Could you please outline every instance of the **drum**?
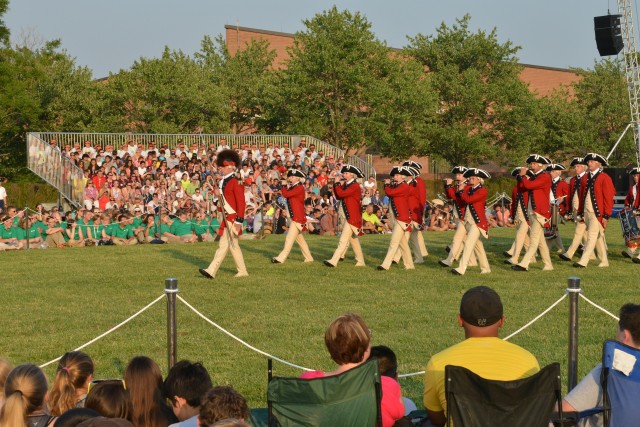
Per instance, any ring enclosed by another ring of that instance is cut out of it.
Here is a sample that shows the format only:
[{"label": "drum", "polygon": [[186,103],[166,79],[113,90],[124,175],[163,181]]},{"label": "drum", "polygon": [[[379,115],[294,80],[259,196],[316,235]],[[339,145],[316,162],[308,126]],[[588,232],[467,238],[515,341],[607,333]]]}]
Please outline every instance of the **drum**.
[{"label": "drum", "polygon": [[559,210],[559,206],[555,203],[551,203],[551,211],[550,226],[544,228],[544,236],[546,240],[552,240],[558,238],[558,232]]},{"label": "drum", "polygon": [[640,245],[640,229],[638,226],[637,219],[633,209],[628,207],[620,211],[619,214],[620,222],[622,230],[623,237],[625,241],[626,246],[631,249],[637,249]]}]

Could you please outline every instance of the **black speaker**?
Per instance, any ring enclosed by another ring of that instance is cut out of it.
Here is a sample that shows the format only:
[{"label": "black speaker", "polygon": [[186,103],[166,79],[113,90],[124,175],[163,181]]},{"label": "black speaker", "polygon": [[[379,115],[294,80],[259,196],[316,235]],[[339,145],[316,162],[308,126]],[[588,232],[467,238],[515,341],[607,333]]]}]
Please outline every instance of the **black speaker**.
[{"label": "black speaker", "polygon": [[623,48],[624,44],[622,38],[620,21],[621,15],[608,15],[604,16],[594,17],[594,21],[595,37],[598,51],[601,56],[617,55]]}]

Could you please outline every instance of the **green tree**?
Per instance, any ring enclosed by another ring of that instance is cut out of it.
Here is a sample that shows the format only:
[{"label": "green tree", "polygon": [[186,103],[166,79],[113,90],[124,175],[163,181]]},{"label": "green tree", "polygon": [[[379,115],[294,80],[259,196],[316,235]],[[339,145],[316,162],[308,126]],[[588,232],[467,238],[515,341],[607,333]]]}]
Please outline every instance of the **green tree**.
[{"label": "green tree", "polygon": [[[606,156],[631,120],[628,91],[624,75],[624,63],[619,60],[606,58],[595,63],[593,70],[576,69],[576,72],[583,77],[580,81],[574,84],[575,102],[583,118],[582,128],[586,130],[587,134],[578,134],[582,141],[576,141],[578,145],[583,147],[581,152],[596,151]],[[629,130],[610,160],[621,166],[625,166],[631,163],[636,163],[636,152],[637,148],[633,140],[633,132]]]},{"label": "green tree", "polygon": [[498,43],[496,28],[489,33],[480,30],[472,34],[469,28],[470,16],[466,15],[449,28],[443,22],[433,36],[418,35],[411,37],[405,51],[425,66],[432,79],[432,86],[437,92],[440,109],[436,121],[438,131],[432,143],[432,154],[441,157],[454,164],[475,164],[490,159],[506,161],[511,148],[532,146],[539,137],[539,130],[531,120],[525,120],[536,106],[527,87],[519,78],[521,68],[517,62],[516,54],[519,49],[510,42]]},{"label": "green tree", "polygon": [[276,93],[272,94],[265,122],[273,129],[295,133],[310,133],[336,146],[348,149],[356,149],[366,145],[375,145],[385,154],[394,157],[406,156],[413,146],[424,148],[428,145],[425,130],[435,111],[435,105],[428,79],[424,77],[420,66],[412,59],[395,54],[372,33],[370,22],[361,14],[338,10],[335,6],[304,22],[306,30],[296,33],[293,45],[288,51],[290,58],[285,69],[279,73]]},{"label": "green tree", "polygon": [[0,42],[6,46],[8,46],[9,42],[10,31],[2,18],[5,15],[9,8],[9,0],[0,0]]},{"label": "green tree", "polygon": [[222,36],[218,36],[214,41],[206,35],[201,44],[201,51],[196,53],[195,57],[198,62],[210,71],[212,81],[223,95],[228,108],[229,120],[229,125],[233,133],[244,133],[256,130],[264,113],[263,108],[263,100],[268,96],[274,83],[274,72],[270,67],[276,55],[275,50],[269,49],[269,41],[257,39],[245,44],[234,56],[230,55]]},{"label": "green tree", "polygon": [[208,132],[220,132],[228,129],[225,117],[227,110],[222,94],[213,84],[206,69],[198,63],[180,51],[171,51],[166,47],[160,59],[140,59],[134,63],[130,70],[124,70],[117,74],[112,74],[100,88],[100,95],[104,100],[104,110],[97,122],[103,127],[112,131],[124,131],[147,133],[190,133],[199,131]]}]

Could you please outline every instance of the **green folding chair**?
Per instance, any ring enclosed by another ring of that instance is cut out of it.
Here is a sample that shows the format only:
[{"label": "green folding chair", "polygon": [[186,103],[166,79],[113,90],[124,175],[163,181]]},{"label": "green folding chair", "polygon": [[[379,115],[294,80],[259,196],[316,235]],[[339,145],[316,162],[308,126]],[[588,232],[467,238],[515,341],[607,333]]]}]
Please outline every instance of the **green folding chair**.
[{"label": "green folding chair", "polygon": [[378,427],[382,426],[380,409],[381,395],[381,383],[377,360],[372,360],[339,375],[313,379],[305,379],[286,377],[275,377],[268,383],[267,396],[269,415],[269,426],[288,427],[292,426],[361,427]]}]

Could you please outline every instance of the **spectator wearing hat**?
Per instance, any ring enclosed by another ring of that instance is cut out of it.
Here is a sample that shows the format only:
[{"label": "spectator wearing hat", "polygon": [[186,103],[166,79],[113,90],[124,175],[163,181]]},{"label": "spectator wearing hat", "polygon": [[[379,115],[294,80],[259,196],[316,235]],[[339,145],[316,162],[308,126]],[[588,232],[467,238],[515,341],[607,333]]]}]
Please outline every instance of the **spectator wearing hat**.
[{"label": "spectator wearing hat", "polygon": [[[455,232],[449,249],[449,253],[446,259],[439,261],[439,265],[450,268],[454,261],[458,260],[462,253],[467,234],[464,219],[467,205],[463,200],[456,197],[456,191],[460,183],[464,183],[468,185],[468,181],[463,177],[468,168],[464,166],[454,166],[450,173],[454,175],[454,179],[448,178],[444,179],[444,188],[447,199],[451,200],[454,205],[453,216],[455,224]],[[469,261],[469,266],[478,265],[474,255],[472,255]]]},{"label": "spectator wearing hat", "polygon": [[602,156],[596,153],[588,153],[584,158],[589,170],[582,182],[579,214],[583,216],[585,221],[587,240],[580,260],[572,265],[578,268],[585,268],[595,250],[597,256],[600,262],[599,267],[609,267],[604,237],[607,224],[612,213],[614,198],[616,192],[612,181],[608,174],[602,172],[602,166],[607,166],[607,160]]},{"label": "spectator wearing hat", "polygon": [[[551,177],[551,183],[552,181],[550,196],[550,200],[552,212],[552,223],[554,210],[557,209],[557,213],[556,220],[559,221],[560,217],[564,216],[566,209],[566,200],[568,197],[569,191],[569,187],[568,183],[561,179],[561,175],[566,169],[562,164],[551,164],[546,168]],[[562,253],[565,251],[559,229],[556,222],[555,238],[545,239],[550,251],[552,246],[555,245],[558,253]]]},{"label": "spectator wearing hat", "polygon": [[284,247],[278,255],[270,260],[275,264],[280,264],[285,262],[293,247],[294,242],[297,242],[301,250],[305,263],[313,262],[313,258],[310,252],[302,233],[307,230],[306,225],[307,220],[304,206],[305,190],[303,184],[306,175],[301,171],[297,169],[290,169],[287,174],[288,186],[281,188],[281,193],[283,197],[287,199],[287,207],[291,221],[285,241]]},{"label": "spectator wearing hat", "polygon": [[344,178],[340,181],[335,183],[333,189],[334,193],[340,202],[346,219],[343,227],[338,246],[331,259],[324,261],[324,264],[330,267],[336,267],[339,261],[344,258],[349,245],[353,248],[357,267],[361,267],[365,266],[365,262],[361,247],[360,242],[358,237],[362,234],[363,222],[360,199],[362,192],[361,186],[355,179],[365,177],[360,169],[352,165],[346,165],[341,168],[341,173]]},{"label": "spectator wearing hat", "polygon": [[393,182],[389,179],[385,179],[385,192],[390,198],[390,205],[395,219],[389,247],[386,257],[376,269],[385,271],[389,269],[396,254],[399,248],[401,251],[402,259],[405,269],[414,269],[414,266],[410,248],[408,244],[408,240],[411,230],[411,215],[409,204],[410,188],[404,178],[411,175],[410,168],[402,166],[394,166],[390,172]]},{"label": "spectator wearing hat", "polygon": [[216,164],[223,177],[220,181],[220,194],[219,211],[224,216],[217,233],[220,237],[220,244],[210,265],[205,269],[199,269],[200,273],[207,278],[214,279],[217,272],[228,251],[230,251],[234,260],[237,271],[236,277],[243,277],[248,276],[242,253],[239,246],[238,236],[242,233],[243,216],[246,209],[243,187],[234,174],[240,162],[239,154],[233,150],[222,150],[217,154]]},{"label": "spectator wearing hat", "polygon": [[499,295],[491,288],[484,286],[477,286],[466,291],[461,300],[459,313],[457,319],[458,325],[464,329],[465,340],[446,349],[432,356],[426,367],[424,381],[424,396],[423,403],[432,424],[440,426],[445,424],[447,404],[445,390],[444,374],[446,365],[453,365],[465,367],[481,377],[492,380],[508,381],[528,377],[539,371],[539,365],[535,357],[525,349],[499,338],[499,331],[504,323],[503,306]]},{"label": "spectator wearing hat", "polygon": [[[503,256],[509,257],[504,262],[511,265],[517,264],[523,247],[527,250],[530,244],[529,237],[530,225],[528,209],[529,199],[529,192],[525,190],[517,181],[512,190],[512,201],[510,214],[516,227],[516,233],[512,244],[509,250],[503,252]],[[519,176],[521,168],[517,166],[511,173],[512,176],[517,177]]]},{"label": "spectator wearing hat", "polygon": [[427,228],[428,231],[444,231],[449,229],[448,224],[448,215],[443,215],[445,205],[443,201],[439,199],[434,199],[430,202],[432,206],[431,213],[429,217],[429,224]]},{"label": "spectator wearing hat", "polygon": [[[549,254],[549,249],[545,242],[544,229],[549,223],[551,215],[550,206],[551,177],[545,171],[546,166],[552,162],[549,159],[537,154],[529,156],[526,161],[530,168],[521,168],[517,179],[520,186],[529,192],[529,199],[528,214],[530,222],[530,245],[520,263],[512,265],[512,269],[516,271],[528,271],[528,267],[536,252],[539,251],[544,264],[543,271],[549,271],[554,269]],[[531,177],[527,174],[529,170],[533,171]]]},{"label": "spectator wearing hat", "polygon": [[579,214],[579,209],[581,194],[582,181],[586,179],[587,165],[583,157],[574,157],[569,165],[574,168],[575,176],[570,179],[569,186],[569,193],[567,199],[567,203],[566,212],[571,214],[571,217],[576,225],[573,239],[571,244],[565,253],[559,255],[561,260],[570,261],[579,247],[586,244],[586,225],[583,218]]},{"label": "spectator wearing hat", "polygon": [[468,179],[469,185],[464,182],[459,183],[456,193],[456,198],[461,200],[467,205],[465,210],[464,221],[467,236],[464,245],[462,256],[458,267],[451,270],[452,274],[459,275],[464,275],[469,264],[472,254],[476,257],[478,263],[482,274],[490,273],[490,268],[484,248],[480,237],[488,238],[488,225],[486,215],[486,200],[488,196],[488,191],[483,185],[485,179],[489,179],[490,175],[485,170],[474,168],[470,168],[463,174],[464,178]]}]

